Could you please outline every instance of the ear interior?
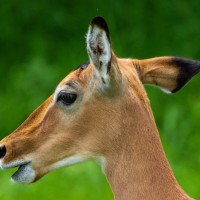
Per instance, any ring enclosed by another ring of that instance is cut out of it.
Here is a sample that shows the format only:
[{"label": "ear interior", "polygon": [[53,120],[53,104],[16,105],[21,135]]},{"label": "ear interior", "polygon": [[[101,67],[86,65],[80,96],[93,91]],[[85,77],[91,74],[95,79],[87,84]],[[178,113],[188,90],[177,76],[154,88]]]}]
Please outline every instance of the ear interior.
[{"label": "ear interior", "polygon": [[91,62],[97,70],[99,74],[105,82],[108,77],[107,74],[109,72],[111,63],[111,47],[109,33],[108,27],[106,21],[101,17],[97,17],[92,20],[92,21],[89,27],[86,40],[87,42],[87,49],[89,57]]}]

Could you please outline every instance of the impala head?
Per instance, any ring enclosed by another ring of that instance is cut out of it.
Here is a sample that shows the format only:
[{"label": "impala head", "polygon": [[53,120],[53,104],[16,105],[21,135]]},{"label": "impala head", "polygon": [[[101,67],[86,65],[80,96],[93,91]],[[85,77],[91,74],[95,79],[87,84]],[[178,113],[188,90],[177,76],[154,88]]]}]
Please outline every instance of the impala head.
[{"label": "impala head", "polygon": [[[48,98],[39,108],[35,110],[23,124],[11,134],[5,138],[0,143],[0,166],[4,169],[15,167],[19,167],[17,172],[11,177],[15,182],[26,183],[30,183],[37,180],[47,173],[55,169],[73,164],[92,158],[104,157],[107,160],[113,153],[117,153],[123,145],[124,129],[134,121],[136,122],[135,129],[140,129],[139,123],[146,119],[145,123],[150,123],[149,116],[151,116],[147,97],[144,89],[143,84],[153,84],[158,86],[169,92],[175,92],[185,85],[188,80],[200,70],[200,66],[199,62],[173,57],[163,57],[145,60],[127,59],[120,59],[116,57],[111,47],[108,27],[104,19],[100,17],[95,17],[91,23],[87,35],[87,50],[90,61],[76,69],[60,82],[53,95]],[[132,129],[132,135],[137,130]]]}]

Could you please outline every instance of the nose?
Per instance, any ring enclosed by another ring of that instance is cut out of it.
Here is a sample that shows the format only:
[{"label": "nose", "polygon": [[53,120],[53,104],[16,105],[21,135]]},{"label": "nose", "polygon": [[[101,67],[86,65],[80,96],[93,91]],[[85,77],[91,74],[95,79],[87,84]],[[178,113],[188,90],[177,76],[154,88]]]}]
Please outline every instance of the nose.
[{"label": "nose", "polygon": [[6,154],[6,149],[5,145],[1,146],[0,147],[0,159],[3,158]]}]

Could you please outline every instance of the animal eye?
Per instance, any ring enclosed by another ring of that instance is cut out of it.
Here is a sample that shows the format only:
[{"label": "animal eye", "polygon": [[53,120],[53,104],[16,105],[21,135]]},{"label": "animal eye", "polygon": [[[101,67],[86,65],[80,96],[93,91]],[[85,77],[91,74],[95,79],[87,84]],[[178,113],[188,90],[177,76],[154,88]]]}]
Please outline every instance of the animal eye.
[{"label": "animal eye", "polygon": [[60,92],[58,96],[57,102],[61,102],[67,106],[68,106],[74,103],[77,97],[77,95],[73,93]]}]

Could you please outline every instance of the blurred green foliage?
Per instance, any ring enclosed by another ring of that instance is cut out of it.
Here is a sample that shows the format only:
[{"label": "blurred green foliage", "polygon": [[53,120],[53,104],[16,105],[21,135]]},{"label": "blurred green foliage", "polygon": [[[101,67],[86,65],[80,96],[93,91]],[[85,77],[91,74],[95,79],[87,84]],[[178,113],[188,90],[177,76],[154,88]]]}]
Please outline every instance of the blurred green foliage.
[{"label": "blurred green foliage", "polygon": [[[157,0],[145,0],[141,1],[119,0],[78,1],[58,0],[41,1],[29,0],[0,0],[0,132],[1,139],[11,132],[38,106],[53,92],[58,82],[69,73],[72,69],[88,60],[85,48],[85,35],[89,22],[94,16],[101,15],[107,19],[110,28],[112,43],[116,53],[120,57],[146,58],[165,55],[172,55],[200,59],[200,1],[174,0],[163,1]],[[177,179],[186,192],[195,198],[200,199],[200,112],[200,92],[199,88],[200,76],[196,76],[191,83],[175,95],[167,95],[152,87],[147,87],[148,93],[165,151]],[[42,199],[77,200],[83,199],[94,200],[102,199],[107,200],[114,198],[106,180],[97,164],[89,162],[65,169],[61,169],[46,176],[38,182],[28,186],[11,184],[9,180],[12,170],[0,172],[0,200]]]}]

